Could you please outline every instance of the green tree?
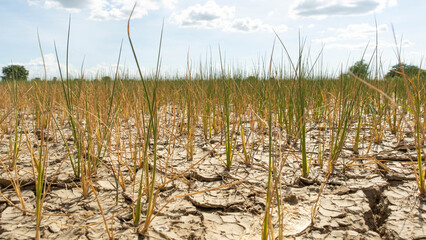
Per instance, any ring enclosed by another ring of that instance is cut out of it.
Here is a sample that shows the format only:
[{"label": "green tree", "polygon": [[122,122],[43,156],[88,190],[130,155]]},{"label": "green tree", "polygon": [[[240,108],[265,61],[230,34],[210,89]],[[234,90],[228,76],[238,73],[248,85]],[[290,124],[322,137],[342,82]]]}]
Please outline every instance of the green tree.
[{"label": "green tree", "polygon": [[391,78],[401,76],[402,70],[403,69],[406,76],[417,76],[419,73],[419,71],[421,75],[424,76],[426,75],[426,71],[421,69],[418,67],[414,65],[408,65],[404,63],[400,64],[397,64],[393,66],[392,67],[390,70],[385,76]]},{"label": "green tree", "polygon": [[19,80],[24,80],[26,81],[28,77],[29,71],[24,68],[26,67],[19,65],[10,65],[8,66],[2,68],[3,77],[2,75],[2,80],[14,80],[12,79]]},{"label": "green tree", "polygon": [[349,68],[349,71],[353,73],[355,75],[361,78],[366,78],[369,74],[369,68],[368,64],[365,63],[364,60],[359,60],[361,61],[357,61],[354,65]]},{"label": "green tree", "polygon": [[112,80],[113,79],[109,76],[104,76],[103,78],[102,76],[102,81],[105,82],[111,82]]}]

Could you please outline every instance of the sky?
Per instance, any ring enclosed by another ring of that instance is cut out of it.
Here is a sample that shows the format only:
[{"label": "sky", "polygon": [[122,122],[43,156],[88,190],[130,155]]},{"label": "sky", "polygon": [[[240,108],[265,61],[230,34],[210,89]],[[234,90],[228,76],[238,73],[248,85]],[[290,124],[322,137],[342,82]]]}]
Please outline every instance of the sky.
[{"label": "sky", "polygon": [[[248,75],[266,71],[272,52],[275,67],[290,73],[290,63],[282,44],[287,48],[291,60],[296,62],[302,45],[305,66],[313,69],[316,74],[336,75],[363,58],[373,66],[380,66],[379,71],[385,73],[398,62],[395,38],[402,51],[401,55],[403,62],[420,66],[426,55],[426,29],[424,13],[426,1],[420,0],[249,0],[242,1],[228,0],[181,1],[174,0],[0,0],[0,68],[12,64],[24,65],[29,71],[30,79],[45,76],[38,38],[38,32],[45,62],[48,79],[59,75],[54,43],[57,49],[59,61],[63,70],[65,70],[68,25],[71,18],[69,53],[69,72],[74,77],[98,78],[105,75],[114,76],[117,65],[121,42],[123,42],[119,69],[132,77],[136,76],[136,66],[127,35],[127,20],[136,1],[136,7],[130,25],[130,33],[144,76],[153,73],[156,67],[161,28],[164,21],[161,55],[161,74],[165,76],[185,76],[189,69],[194,73],[207,70],[206,66],[212,66],[218,71],[221,61],[227,72],[240,72]],[[375,64],[376,34],[378,32],[378,59],[379,64]],[[282,43],[275,38],[277,34]]]}]

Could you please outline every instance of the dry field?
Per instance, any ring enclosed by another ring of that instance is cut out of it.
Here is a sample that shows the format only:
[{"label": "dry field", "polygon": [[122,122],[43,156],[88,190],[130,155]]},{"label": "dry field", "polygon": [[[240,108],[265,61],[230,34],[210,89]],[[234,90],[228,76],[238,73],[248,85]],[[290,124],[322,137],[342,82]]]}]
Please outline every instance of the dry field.
[{"label": "dry field", "polygon": [[158,67],[153,76],[142,76],[136,81],[117,71],[116,76],[86,81],[83,76],[73,80],[65,70],[58,81],[2,81],[0,87],[0,239],[272,239],[426,239],[425,160],[426,79],[421,74],[409,76],[402,71],[392,78],[370,78],[349,73],[334,77],[316,77],[301,51],[298,61],[290,61],[288,69],[274,63],[272,59],[253,76],[248,77],[220,64],[220,70],[214,70],[212,63],[201,65],[195,72],[189,65],[186,77],[181,79],[161,79]]},{"label": "dry field", "polygon": [[[145,81],[149,97],[155,90],[157,95],[152,114],[141,81],[120,80],[49,82],[7,82],[1,84],[1,125],[0,148],[1,158],[0,239],[27,239],[36,236],[37,228],[42,239],[137,239],[143,236],[153,239],[261,239],[266,227],[268,236],[289,239],[382,239],[421,239],[426,236],[424,195],[419,194],[418,141],[424,143],[424,135],[415,133],[416,116],[403,107],[393,107],[391,101],[352,77],[338,80],[313,80],[209,79]],[[393,100],[400,106],[409,105],[402,79],[370,82],[389,94],[396,93]],[[420,123],[424,134],[424,96],[422,96]],[[304,95],[304,114],[300,113],[300,94]],[[308,174],[303,177],[305,160]],[[419,156],[424,160],[424,145]],[[38,207],[41,215],[38,226]]]}]

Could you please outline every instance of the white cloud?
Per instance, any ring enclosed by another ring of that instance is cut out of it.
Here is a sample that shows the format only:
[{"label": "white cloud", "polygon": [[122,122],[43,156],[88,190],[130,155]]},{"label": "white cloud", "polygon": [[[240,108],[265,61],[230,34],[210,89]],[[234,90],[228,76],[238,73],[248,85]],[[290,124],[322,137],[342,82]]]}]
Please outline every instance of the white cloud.
[{"label": "white cloud", "polygon": [[[376,32],[376,26],[365,23],[362,24],[351,24],[344,28],[330,28],[324,33],[328,37],[313,39],[317,42],[328,43],[342,41],[366,40],[376,37],[375,36]],[[388,25],[382,24],[377,27],[379,33],[388,31]],[[335,36],[329,36],[333,34]]]},{"label": "white cloud", "polygon": [[[368,42],[349,43],[347,42],[334,42],[329,44],[325,45],[325,48],[332,49],[349,49],[353,50],[356,49],[361,50],[366,48],[368,43]],[[395,43],[387,41],[379,41],[378,45],[380,49],[381,48],[396,48]],[[403,48],[412,46],[414,43],[408,40],[404,40],[402,43]],[[369,48],[371,49],[375,47],[375,41],[374,43],[370,41]]]},{"label": "white cloud", "polygon": [[[403,41],[398,43],[398,48],[402,46],[402,48],[410,47],[416,44],[413,43],[413,42],[407,39],[405,40],[401,40]],[[396,48],[396,46],[394,42],[383,41],[379,41],[379,46],[383,47]]]},{"label": "white cloud", "polygon": [[[91,7],[90,19],[102,21],[103,20],[123,20],[128,19],[130,12],[131,12],[135,2],[130,0],[93,0],[94,2]],[[149,10],[156,10],[160,8],[160,4],[158,2],[150,0],[144,0],[142,1],[138,1],[133,16],[135,18],[140,18],[143,16],[147,15]]]},{"label": "white cloud", "polygon": [[283,32],[287,31],[288,27],[284,25],[272,26],[268,24],[263,23],[260,19],[244,18],[238,18],[231,21],[233,22],[228,23],[224,26],[224,30],[226,31],[243,32],[251,32],[266,31],[270,31],[274,30],[277,32]]},{"label": "white cloud", "polygon": [[171,17],[171,21],[183,27],[209,28],[218,28],[224,25],[225,22],[233,18],[235,14],[235,7],[225,6],[221,7],[214,1],[209,1],[203,5],[197,4],[186,9],[177,14],[173,14]]},{"label": "white cloud", "polygon": [[[39,77],[43,79],[44,79],[44,69],[43,62],[41,57],[40,57],[33,59],[26,63],[21,64],[24,65],[29,72],[30,78],[35,77]],[[56,59],[53,53],[51,53],[44,55],[44,57],[46,68],[47,77],[55,75],[58,73],[58,68]]]},{"label": "white cloud", "polygon": [[75,0],[71,1],[67,0],[28,0],[29,5],[40,5],[44,7],[49,9],[50,8],[64,9],[71,12],[78,12],[82,9],[90,8],[90,7],[94,2],[94,0],[86,0],[88,1],[82,0]]},{"label": "white cloud", "polygon": [[389,0],[388,3],[389,8],[390,7],[394,7],[397,6],[397,0]]},{"label": "white cloud", "polygon": [[204,28],[207,29],[220,29],[224,31],[241,32],[247,32],[270,31],[273,29],[278,32],[283,32],[287,30],[287,26],[283,25],[274,26],[264,23],[262,20],[253,18],[235,18],[235,6],[219,6],[214,0],[210,0],[203,5],[197,4],[172,15],[170,19],[171,22],[182,27]]},{"label": "white cloud", "polygon": [[[40,5],[46,8],[52,8],[63,9],[72,12],[77,12],[81,10],[90,10],[90,19],[99,21],[106,20],[123,20],[128,19],[130,13],[135,3],[135,0],[28,0],[29,5]],[[175,4],[179,0],[138,0],[136,8],[133,17],[136,18],[140,18],[145,15],[151,10],[156,10],[162,7],[169,8],[173,8]]]},{"label": "white cloud", "polygon": [[325,45],[325,48],[330,49],[349,49],[353,50],[358,49],[358,50],[365,49],[367,45],[367,42],[359,43],[347,43],[342,42],[338,43],[333,43]]},{"label": "white cloud", "polygon": [[328,16],[339,15],[364,15],[380,11],[388,6],[391,7],[397,5],[397,0],[296,0],[294,4],[290,8],[290,15],[294,16],[305,17],[309,17],[324,18]]},{"label": "white cloud", "polygon": [[411,51],[407,54],[418,57],[423,59],[426,55],[426,52],[412,51]]},{"label": "white cloud", "polygon": [[[325,43],[325,48],[333,48],[356,49],[362,49],[366,47],[370,40],[370,47],[375,45],[376,27],[366,23],[361,24],[351,24],[344,28],[329,28],[320,34],[327,36],[325,37],[313,39],[314,43],[315,42]],[[378,44],[380,48],[395,48],[395,44],[392,38],[388,40],[384,40],[381,33],[389,32],[389,28],[387,24],[381,24],[377,28],[379,35],[379,42]],[[409,47],[415,44],[408,40],[402,40],[402,47]]]}]

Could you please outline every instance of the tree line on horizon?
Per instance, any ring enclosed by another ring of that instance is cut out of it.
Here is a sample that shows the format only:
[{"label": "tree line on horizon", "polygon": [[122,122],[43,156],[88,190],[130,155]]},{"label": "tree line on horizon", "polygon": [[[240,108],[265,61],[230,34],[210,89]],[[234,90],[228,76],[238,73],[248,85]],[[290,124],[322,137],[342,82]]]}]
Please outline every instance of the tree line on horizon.
[{"label": "tree line on horizon", "polygon": [[[385,78],[393,78],[401,76],[403,70],[406,76],[416,76],[418,75],[423,78],[426,77],[426,70],[420,68],[414,65],[404,64],[406,63],[402,63],[393,65],[390,70],[386,73]],[[24,66],[20,65],[9,65],[2,68],[2,81],[8,81],[15,80],[24,81],[28,81],[29,72]],[[363,60],[360,60],[350,67],[348,71],[361,78],[368,78],[370,75],[369,65]],[[108,76],[103,76],[102,80],[106,81],[108,80],[112,80],[112,78]],[[344,76],[348,76],[350,74],[345,72]],[[31,80],[42,80],[39,78],[35,78]],[[55,77],[52,79],[57,80],[57,78]],[[252,76],[248,78],[253,78]]]}]

